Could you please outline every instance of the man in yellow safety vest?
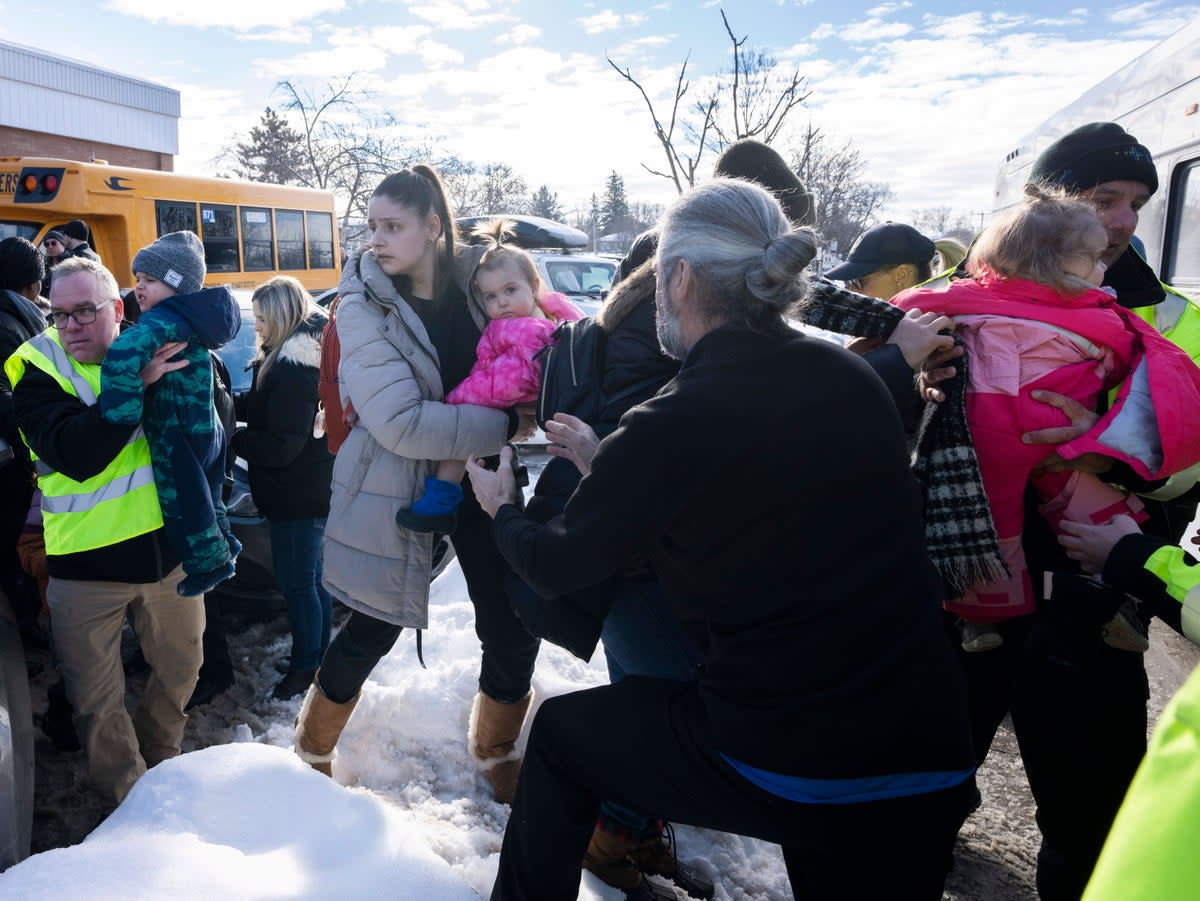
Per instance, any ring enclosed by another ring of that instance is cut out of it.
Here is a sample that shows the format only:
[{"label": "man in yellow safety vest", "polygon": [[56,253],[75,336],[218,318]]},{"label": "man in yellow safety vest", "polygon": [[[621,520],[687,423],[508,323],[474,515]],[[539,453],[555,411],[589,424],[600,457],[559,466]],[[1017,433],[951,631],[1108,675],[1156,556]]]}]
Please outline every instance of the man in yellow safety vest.
[{"label": "man in yellow safety vest", "polygon": [[[114,425],[102,419],[97,401],[102,361],[119,332],[124,310],[113,276],[97,261],[74,257],[61,264],[51,290],[51,328],[21,345],[4,365],[13,389],[14,415],[38,472],[50,579],[47,593],[52,629],[67,692],[87,754],[91,776],[101,790],[120,802],[147,767],[178,754],[186,717],[183,711],[198,678],[204,622],[203,597],[182,597],[174,590],[184,574],[166,540],[147,441],[140,426]],[[152,674],[133,718],[125,708],[120,646],[123,624],[130,613]],[[184,364],[169,360],[181,347],[171,344],[162,347],[141,374],[146,385]]]}]

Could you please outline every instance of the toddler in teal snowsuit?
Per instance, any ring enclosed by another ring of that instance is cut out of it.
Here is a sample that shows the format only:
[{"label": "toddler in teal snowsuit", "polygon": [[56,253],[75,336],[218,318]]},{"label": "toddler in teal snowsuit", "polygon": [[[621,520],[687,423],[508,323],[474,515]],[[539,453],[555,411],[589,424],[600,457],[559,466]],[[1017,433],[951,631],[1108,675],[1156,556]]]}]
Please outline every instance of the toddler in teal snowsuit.
[{"label": "toddler in teal snowsuit", "polygon": [[[233,339],[242,323],[237,302],[227,287],[201,289],[206,270],[202,244],[192,232],[169,233],[138,252],[133,261],[137,300],[142,312],[136,324],[122,332],[109,350],[102,364],[99,404],[103,418],[113,423],[142,424],[149,444],[155,481],[169,543],[181,560],[186,576],[177,589],[182,596],[201,595],[231,576],[241,545],[230,531],[221,494],[224,476],[226,437],[214,410],[212,362],[209,353]],[[168,342],[188,342],[174,358],[188,361],[185,367],[167,373],[147,389],[139,376],[157,349]]]}]

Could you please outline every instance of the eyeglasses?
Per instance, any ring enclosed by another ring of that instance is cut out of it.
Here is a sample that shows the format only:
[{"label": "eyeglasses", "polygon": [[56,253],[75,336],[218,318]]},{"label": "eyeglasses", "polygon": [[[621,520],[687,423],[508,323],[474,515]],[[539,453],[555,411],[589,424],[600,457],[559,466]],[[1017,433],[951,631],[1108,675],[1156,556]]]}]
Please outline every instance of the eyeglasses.
[{"label": "eyeglasses", "polygon": [[55,245],[58,246],[62,246],[60,242],[56,239],[47,239],[43,242],[45,246]]},{"label": "eyeglasses", "polygon": [[111,298],[94,306],[82,307],[70,312],[64,311],[51,311],[47,317],[56,329],[65,328],[69,319],[73,319],[80,325],[88,325],[96,320],[98,311],[101,307],[114,302]]}]

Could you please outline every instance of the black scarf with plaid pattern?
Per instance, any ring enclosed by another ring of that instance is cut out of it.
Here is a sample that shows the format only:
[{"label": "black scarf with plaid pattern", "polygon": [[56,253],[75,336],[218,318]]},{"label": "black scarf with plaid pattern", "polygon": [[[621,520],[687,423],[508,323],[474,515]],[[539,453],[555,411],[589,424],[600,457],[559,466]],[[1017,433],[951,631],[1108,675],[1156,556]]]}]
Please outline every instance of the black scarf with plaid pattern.
[{"label": "black scarf with plaid pattern", "polygon": [[[924,489],[926,540],[929,554],[947,586],[948,597],[960,597],[971,584],[994,581],[1009,574],[999,550],[997,534],[985,492],[965,412],[965,403],[969,361],[965,353],[955,361],[958,376],[940,385],[946,397],[942,403],[928,403],[921,418],[910,466]],[[810,294],[798,311],[798,319],[808,325],[851,337],[887,339],[905,313],[888,303],[841,289],[825,278],[812,279]]]}]

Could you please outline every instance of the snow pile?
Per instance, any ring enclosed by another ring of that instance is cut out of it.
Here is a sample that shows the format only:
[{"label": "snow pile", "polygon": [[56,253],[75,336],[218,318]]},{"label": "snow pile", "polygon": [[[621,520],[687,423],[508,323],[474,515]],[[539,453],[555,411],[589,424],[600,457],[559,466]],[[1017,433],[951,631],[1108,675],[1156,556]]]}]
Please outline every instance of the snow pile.
[{"label": "snow pile", "polygon": [[[240,701],[223,720],[201,709],[189,724],[189,742],[231,742],[187,753],[146,773],[120,807],[80,845],[39,854],[0,875],[0,896],[7,901],[48,898],[195,901],[214,899],[392,899],[396,901],[454,901],[489,896],[509,808],[492,800],[487,784],[468,753],[465,737],[470,706],[477,688],[479,645],[463,576],[456,560],[432,587],[430,628],[422,637],[427,670],[417,663],[414,633],[406,630],[393,650],[375,669],[340,744],[333,783],[306,767],[289,751],[299,702]],[[717,899],[781,899],[791,894],[778,847],[725,834],[678,827],[679,852],[718,882]],[[535,701],[607,682],[602,650],[587,664],[544,642],[534,678]],[[275,675],[266,652],[284,651],[272,646],[245,649],[257,659],[255,691],[265,695]],[[585,873],[579,897],[585,901],[617,901],[624,896]]]}]

